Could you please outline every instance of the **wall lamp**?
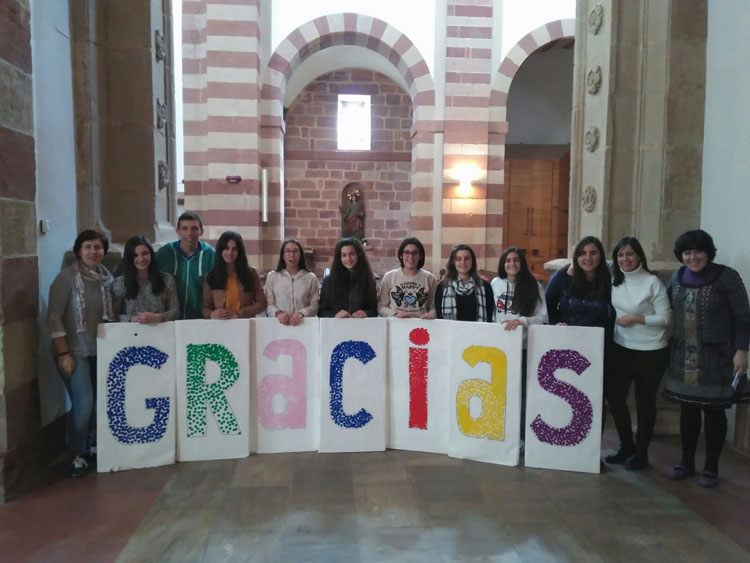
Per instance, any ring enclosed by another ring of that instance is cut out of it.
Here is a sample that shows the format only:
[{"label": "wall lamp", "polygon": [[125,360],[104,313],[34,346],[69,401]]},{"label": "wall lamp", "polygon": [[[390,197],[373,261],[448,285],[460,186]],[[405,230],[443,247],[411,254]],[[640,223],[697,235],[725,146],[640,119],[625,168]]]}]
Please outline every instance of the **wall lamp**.
[{"label": "wall lamp", "polygon": [[473,195],[473,191],[472,182],[482,177],[482,172],[479,168],[472,164],[465,163],[458,165],[451,170],[451,176],[460,182],[459,183],[456,193],[459,198],[471,198]]}]

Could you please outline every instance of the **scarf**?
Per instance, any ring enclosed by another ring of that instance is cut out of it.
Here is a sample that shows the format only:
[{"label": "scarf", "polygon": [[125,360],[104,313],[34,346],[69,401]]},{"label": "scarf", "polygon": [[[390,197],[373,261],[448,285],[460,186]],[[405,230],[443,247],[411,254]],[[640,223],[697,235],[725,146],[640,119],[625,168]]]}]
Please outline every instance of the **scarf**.
[{"label": "scarf", "polygon": [[102,301],[103,311],[103,320],[108,321],[114,321],[112,297],[110,287],[113,279],[109,271],[101,264],[97,265],[96,270],[92,270],[84,266],[79,259],[72,264],[75,272],[74,283],[75,298],[74,303],[77,333],[85,332],[87,327],[85,319],[86,313],[86,308],[84,292],[84,279],[98,282]]},{"label": "scarf", "polygon": [[456,304],[456,295],[467,296],[472,294],[476,294],[476,322],[486,322],[486,313],[485,304],[486,298],[484,284],[482,283],[477,284],[473,279],[469,279],[466,283],[462,283],[458,278],[445,285],[442,297],[442,317],[445,319],[456,320],[457,315]]}]

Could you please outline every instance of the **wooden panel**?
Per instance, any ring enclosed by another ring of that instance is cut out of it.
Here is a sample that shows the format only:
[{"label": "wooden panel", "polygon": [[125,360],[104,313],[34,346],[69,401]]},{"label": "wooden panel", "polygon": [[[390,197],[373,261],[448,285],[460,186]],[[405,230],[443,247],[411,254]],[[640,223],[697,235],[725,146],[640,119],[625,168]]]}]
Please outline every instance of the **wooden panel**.
[{"label": "wooden panel", "polygon": [[530,159],[506,160],[506,178],[508,189],[508,210],[506,246],[516,246],[525,250],[529,266],[538,278],[548,278],[542,266],[546,261],[567,254],[567,249],[560,244],[567,239],[567,208],[569,165],[569,154],[562,158],[558,160]]}]

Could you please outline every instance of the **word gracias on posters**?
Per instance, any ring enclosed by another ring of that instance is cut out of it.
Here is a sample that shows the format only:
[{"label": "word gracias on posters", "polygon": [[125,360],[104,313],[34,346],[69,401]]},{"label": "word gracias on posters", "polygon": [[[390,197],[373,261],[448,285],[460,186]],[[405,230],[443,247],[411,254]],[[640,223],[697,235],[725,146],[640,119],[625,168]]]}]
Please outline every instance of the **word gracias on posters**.
[{"label": "word gracias on posters", "polygon": [[265,453],[303,451],[337,452],[380,451],[386,447],[429,452],[511,466],[518,465],[521,423],[525,423],[525,462],[527,466],[588,472],[599,472],[602,393],[603,330],[595,328],[538,326],[529,327],[526,421],[521,421],[522,330],[506,331],[500,324],[394,319],[309,319],[297,327],[283,326],[274,319],[181,321],[150,326],[127,323],[100,325],[98,344],[98,470],[105,471],[150,467],[182,461],[246,457],[252,452]]}]

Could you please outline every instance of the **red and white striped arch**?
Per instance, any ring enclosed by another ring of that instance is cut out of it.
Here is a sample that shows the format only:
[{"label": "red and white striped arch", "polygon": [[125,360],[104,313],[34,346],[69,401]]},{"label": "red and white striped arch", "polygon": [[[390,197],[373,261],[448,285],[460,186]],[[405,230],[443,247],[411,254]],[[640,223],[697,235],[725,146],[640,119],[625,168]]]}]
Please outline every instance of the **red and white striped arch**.
[{"label": "red and white striped arch", "polygon": [[413,105],[411,233],[423,240],[428,257],[431,252],[432,240],[433,143],[435,131],[440,130],[435,121],[435,90],[428,66],[417,48],[408,37],[383,20],[363,14],[341,13],[322,16],[306,23],[291,32],[276,48],[263,72],[261,87],[261,167],[268,169],[269,185],[269,208],[278,211],[269,218],[269,222],[262,232],[264,263],[273,264],[278,255],[278,250],[283,234],[283,194],[281,188],[283,181],[283,102],[288,81],[299,65],[312,55],[333,46],[349,45],[362,47],[382,55],[396,68],[407,84]]},{"label": "red and white striped arch", "polygon": [[[490,119],[488,157],[488,193],[494,196],[488,203],[488,214],[504,215],[503,206],[507,201],[507,190],[504,185],[504,167],[506,138],[508,130],[507,115],[507,99],[512,81],[524,61],[533,53],[563,39],[575,40],[575,18],[551,21],[535,29],[520,39],[509,51],[501,63],[493,81],[490,96]],[[494,241],[488,241],[488,255],[499,255],[502,250],[501,245]],[[504,216],[502,222],[504,228],[508,227]]]}]

